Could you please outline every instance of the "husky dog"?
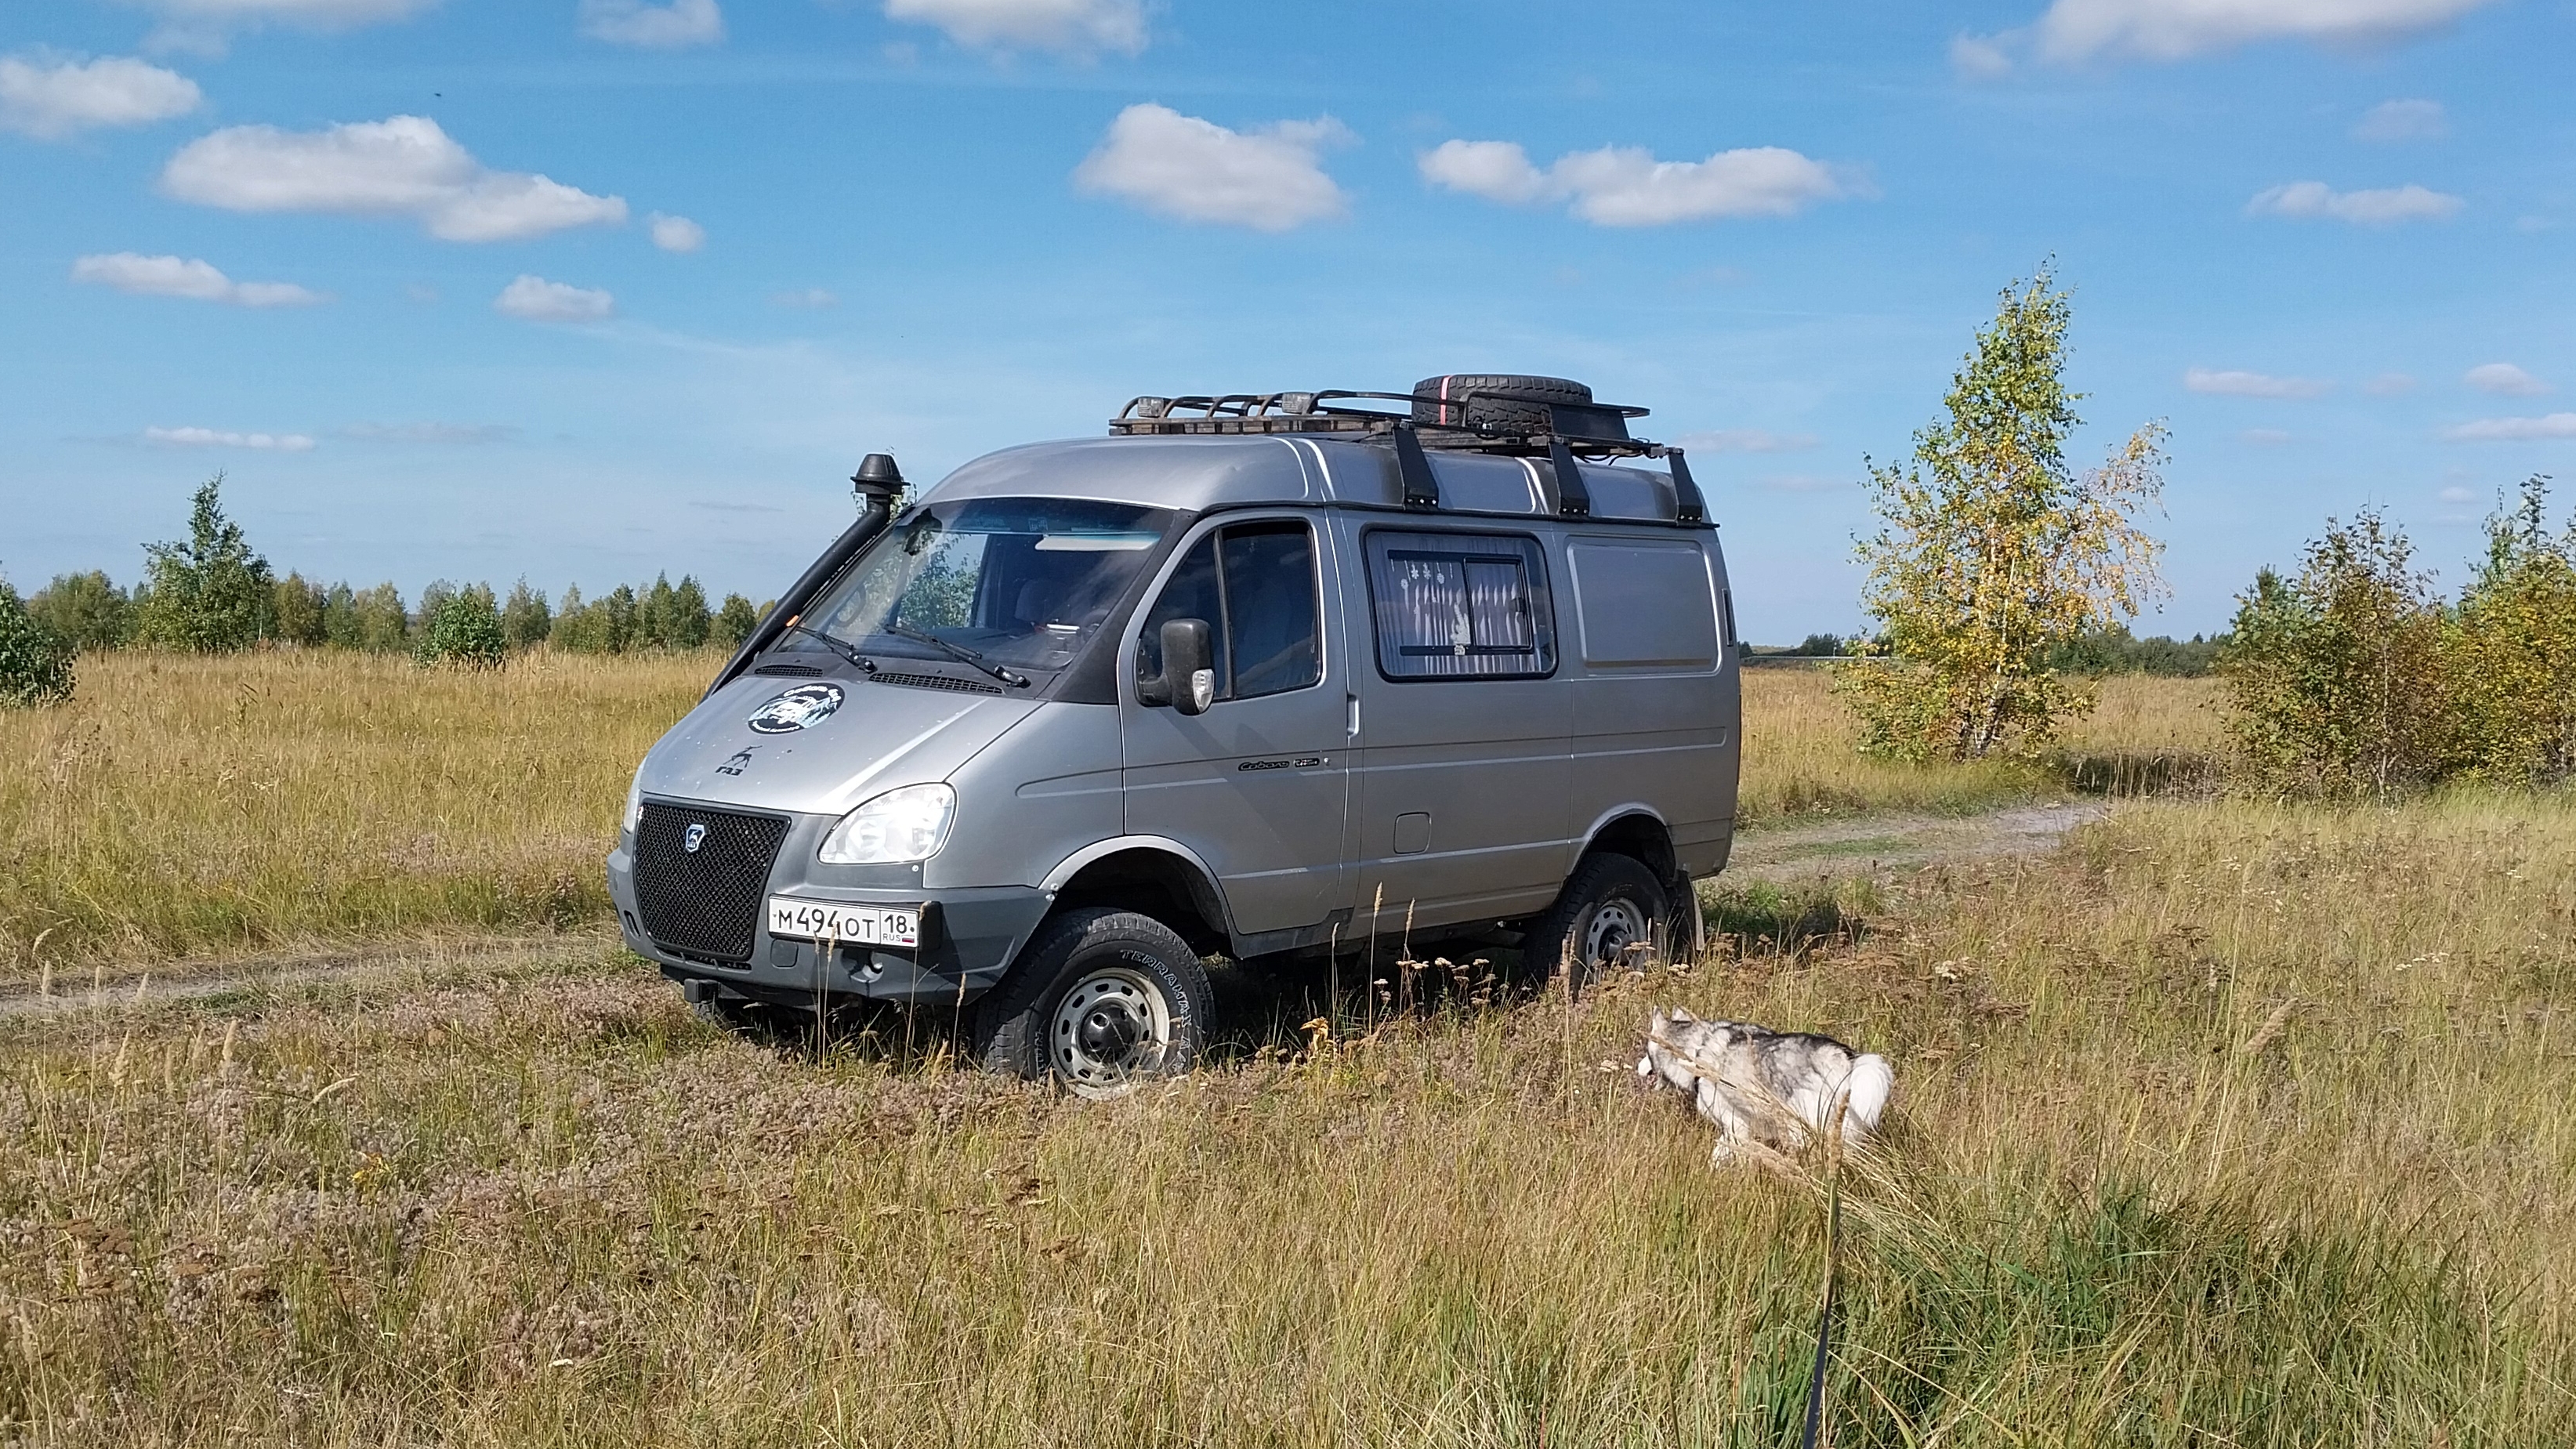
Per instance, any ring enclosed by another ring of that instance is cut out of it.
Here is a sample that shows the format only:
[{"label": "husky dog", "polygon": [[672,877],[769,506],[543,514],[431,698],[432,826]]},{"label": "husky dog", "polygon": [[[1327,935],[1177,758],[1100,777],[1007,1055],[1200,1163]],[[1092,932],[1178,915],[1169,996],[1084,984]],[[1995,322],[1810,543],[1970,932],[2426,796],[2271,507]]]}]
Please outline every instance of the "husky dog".
[{"label": "husky dog", "polygon": [[1763,1148],[1794,1149],[1827,1132],[1839,1107],[1843,1108],[1841,1135],[1849,1144],[1863,1141],[1875,1130],[1895,1084],[1889,1062],[1875,1054],[1861,1054],[1827,1036],[1777,1032],[1749,1023],[1697,1019],[1679,1008],[1654,1011],[1649,1018],[1645,1054],[1636,1065],[1640,1077],[1690,1095],[1699,1113],[1721,1129],[1713,1159],[1724,1162],[1745,1142]]}]

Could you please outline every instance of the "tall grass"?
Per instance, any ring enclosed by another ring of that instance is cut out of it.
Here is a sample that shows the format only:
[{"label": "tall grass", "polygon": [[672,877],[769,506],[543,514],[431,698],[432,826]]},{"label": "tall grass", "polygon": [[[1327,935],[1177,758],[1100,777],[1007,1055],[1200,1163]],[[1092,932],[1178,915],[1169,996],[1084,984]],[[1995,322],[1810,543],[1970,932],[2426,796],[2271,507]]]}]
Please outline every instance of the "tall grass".
[{"label": "tall grass", "polygon": [[2138,793],[2209,776],[2225,747],[2216,681],[2117,675],[2101,682],[2097,709],[2068,725],[2052,754],[2037,759],[1915,765],[1861,756],[1857,724],[1833,693],[1830,669],[1769,668],[1745,671],[1745,760],[1739,820],[1751,829],[1800,817],[1893,811],[1952,814],[2069,788]]},{"label": "tall grass", "polygon": [[24,979],[45,959],[78,967],[103,958],[136,960],[433,930],[540,931],[605,915],[603,859],[633,767],[653,740],[695,700],[716,662],[699,654],[600,659],[537,652],[484,673],[423,669],[397,658],[330,650],[203,657],[120,650],[83,659],[77,699],[54,710],[0,712],[0,971]]},{"label": "tall grass", "polygon": [[1836,1445],[2532,1445],[2576,1443],[2569,1309],[2576,1258],[2576,807],[2466,798],[2366,813],[2202,802],[2129,806],[2055,858],[1923,875],[1848,901],[1820,942],[1734,934],[1700,967],[1626,980],[1587,1000],[1403,1014],[1354,1039],[1236,1039],[1201,1076],[1111,1105],[1072,1102],[949,1069],[927,1019],[816,1050],[759,1048],[697,1025],[661,985],[603,955],[391,996],[333,993],[0,1025],[0,1419],[30,1443],[1033,1444],[1776,1445],[1792,1441],[1822,1262],[1821,1206],[1812,1184],[1710,1169],[1704,1127],[1628,1073],[1649,1003],[1833,1031],[1892,1054],[1901,1078],[1889,1134],[1847,1177],[1846,1311],[1830,1383]]},{"label": "tall grass", "polygon": [[[603,859],[632,770],[648,746],[692,705],[719,661],[705,653],[590,656],[535,651],[489,673],[420,669],[400,659],[337,650],[257,653],[218,658],[115,651],[84,659],[78,698],[56,710],[0,712],[0,978],[28,979],[49,964],[76,974],[103,960],[145,962],[438,931],[540,932],[606,917]],[[2066,785],[2068,765],[1905,766],[1860,759],[1851,726],[1819,672],[1749,672],[1742,818],[1749,828],[1820,812],[1964,810]],[[2204,681],[2111,680],[2102,711],[2072,738],[2084,748],[2148,759],[2159,749],[2205,749]]]}]

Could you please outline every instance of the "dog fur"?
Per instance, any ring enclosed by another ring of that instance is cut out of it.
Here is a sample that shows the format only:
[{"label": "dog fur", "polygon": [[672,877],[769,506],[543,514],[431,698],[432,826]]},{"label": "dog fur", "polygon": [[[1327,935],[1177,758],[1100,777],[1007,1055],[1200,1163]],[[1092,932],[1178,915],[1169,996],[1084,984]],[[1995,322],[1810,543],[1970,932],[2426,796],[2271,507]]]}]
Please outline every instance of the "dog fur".
[{"label": "dog fur", "polygon": [[1699,1019],[1678,1008],[1654,1011],[1648,1020],[1645,1053],[1636,1064],[1639,1077],[1689,1095],[1699,1113],[1719,1127],[1720,1135],[1712,1157],[1722,1163],[1747,1144],[1783,1152],[1802,1147],[1830,1131],[1837,1107],[1842,1108],[1841,1135],[1846,1145],[1864,1142],[1877,1128],[1894,1086],[1892,1067],[1881,1055],[1860,1053],[1828,1036],[1776,1032],[1749,1023]]}]

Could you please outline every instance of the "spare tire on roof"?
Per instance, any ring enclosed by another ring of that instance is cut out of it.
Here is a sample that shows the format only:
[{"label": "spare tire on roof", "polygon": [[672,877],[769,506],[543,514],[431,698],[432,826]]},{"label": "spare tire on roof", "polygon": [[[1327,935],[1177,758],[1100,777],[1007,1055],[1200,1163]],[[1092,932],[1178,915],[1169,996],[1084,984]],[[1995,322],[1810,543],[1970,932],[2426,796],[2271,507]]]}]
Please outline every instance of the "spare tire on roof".
[{"label": "spare tire on roof", "polygon": [[1455,374],[1430,377],[1414,385],[1413,417],[1417,422],[1434,426],[1550,431],[1553,418],[1548,404],[1588,406],[1594,402],[1589,386],[1567,379],[1531,375]]}]

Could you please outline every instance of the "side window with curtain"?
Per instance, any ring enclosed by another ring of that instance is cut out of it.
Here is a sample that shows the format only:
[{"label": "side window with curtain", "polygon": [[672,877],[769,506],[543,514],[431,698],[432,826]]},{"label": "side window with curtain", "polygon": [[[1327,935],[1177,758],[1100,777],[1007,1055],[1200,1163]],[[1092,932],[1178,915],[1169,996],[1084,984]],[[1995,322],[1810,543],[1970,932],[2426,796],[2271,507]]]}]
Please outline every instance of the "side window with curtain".
[{"label": "side window with curtain", "polygon": [[1303,520],[1274,520],[1232,526],[1203,537],[1190,549],[1147,614],[1139,637],[1138,678],[1155,679],[1162,671],[1160,631],[1166,621],[1194,617],[1209,623],[1219,700],[1247,699],[1309,687],[1321,681],[1320,612],[1313,533]]},{"label": "side window with curtain", "polygon": [[1364,535],[1380,672],[1390,680],[1535,678],[1550,675],[1555,667],[1555,632],[1542,555],[1536,541],[1528,536],[1377,530]]}]

